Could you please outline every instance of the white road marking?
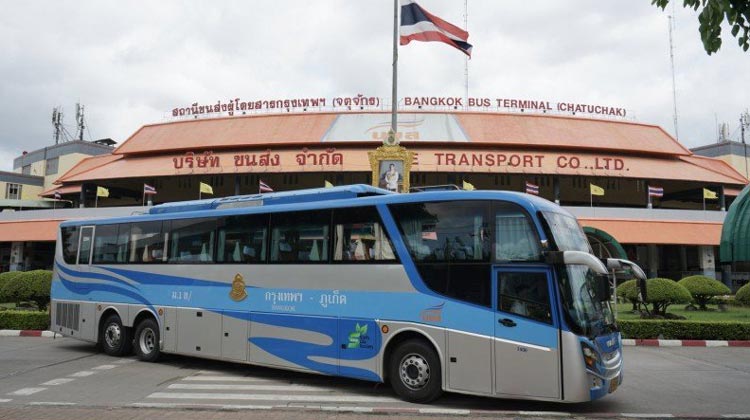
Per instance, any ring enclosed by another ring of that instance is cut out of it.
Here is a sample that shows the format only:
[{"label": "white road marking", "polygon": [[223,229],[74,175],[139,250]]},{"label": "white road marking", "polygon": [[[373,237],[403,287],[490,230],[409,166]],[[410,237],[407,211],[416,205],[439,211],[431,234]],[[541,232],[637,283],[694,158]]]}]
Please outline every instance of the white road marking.
[{"label": "white road marking", "polygon": [[265,379],[245,377],[227,376],[191,376],[181,379],[184,381],[213,381],[236,382],[252,382],[267,383],[271,382],[278,383],[278,381],[276,380]]},{"label": "white road marking", "polygon": [[721,417],[726,418],[745,419],[750,419],[750,414],[723,414],[725,415],[721,415]]},{"label": "white road marking", "polygon": [[25,388],[6,394],[9,395],[26,396],[31,395],[45,390],[48,388]]},{"label": "white road marking", "polygon": [[120,359],[120,360],[113,362],[116,364],[126,364],[131,363],[137,361],[134,359]]},{"label": "white road marking", "polygon": [[420,408],[419,411],[420,414],[443,415],[469,415],[472,411],[465,409],[454,409],[432,408]]},{"label": "white road marking", "polygon": [[227,404],[229,405],[221,404],[197,404],[175,403],[133,403],[132,406],[147,408],[167,408],[190,407],[208,407],[226,410],[268,410],[281,407],[282,406],[260,405],[237,405]]},{"label": "white road marking", "polygon": [[95,374],[97,372],[91,371],[79,371],[81,372],[77,372],[70,375],[68,376],[75,377],[87,377]]},{"label": "white road marking", "polygon": [[42,406],[73,406],[77,405],[77,403],[69,402],[31,402],[27,404],[29,405]]},{"label": "white road marking", "polygon": [[92,368],[92,370],[109,370],[117,367],[117,365],[102,365]]},{"label": "white road marking", "polygon": [[9,402],[14,400],[11,399],[0,399],[0,403],[4,403]]},{"label": "white road marking", "polygon": [[675,416],[671,414],[644,413],[621,413],[622,418],[623,417],[634,418],[671,418]]},{"label": "white road marking", "polygon": [[196,390],[207,390],[252,391],[333,391],[333,388],[328,388],[303,385],[256,385],[234,384],[171,384],[166,388],[171,389]]},{"label": "white road marking", "polygon": [[219,399],[224,400],[250,400],[259,401],[274,400],[287,401],[310,402],[368,403],[391,402],[399,402],[400,400],[388,397],[374,397],[343,395],[296,395],[262,394],[212,393],[181,393],[155,392],[146,398],[163,399],[187,399],[198,400],[202,399],[215,400]]},{"label": "white road marking", "polygon": [[42,385],[49,386],[53,386],[65,384],[71,382],[75,380],[75,378],[58,378],[46,382],[41,384]]}]

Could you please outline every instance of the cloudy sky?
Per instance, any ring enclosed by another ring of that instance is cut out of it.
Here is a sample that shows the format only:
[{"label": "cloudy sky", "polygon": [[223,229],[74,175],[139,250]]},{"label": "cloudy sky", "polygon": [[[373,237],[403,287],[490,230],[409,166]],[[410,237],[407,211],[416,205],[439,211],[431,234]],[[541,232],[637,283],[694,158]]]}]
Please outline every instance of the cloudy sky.
[{"label": "cloudy sky", "polygon": [[[63,106],[67,131],[75,132],[75,102],[85,104],[88,129],[86,140],[109,137],[121,143],[143,124],[164,121],[175,107],[235,98],[262,99],[357,95],[391,97],[392,2],[388,0],[250,1],[38,1],[22,2],[2,0],[3,10],[0,19],[0,170],[12,170],[12,157],[53,144],[51,114],[54,106]],[[552,1],[468,0],[468,28],[474,49],[469,66],[471,97],[535,99],[626,107],[630,119],[659,125],[674,135],[667,13],[651,5],[651,0],[612,1],[590,0]],[[728,123],[730,137],[739,141],[739,115],[750,107],[750,53],[743,53],[725,27],[725,42],[718,54],[707,56],[700,41],[696,13],[677,7],[674,37],[680,142],[690,147],[717,141],[716,121]],[[462,96],[464,92],[464,62],[462,53],[440,43],[413,43],[400,49],[399,96]],[[420,4],[433,13],[462,27],[464,7],[461,0],[421,0]]]}]

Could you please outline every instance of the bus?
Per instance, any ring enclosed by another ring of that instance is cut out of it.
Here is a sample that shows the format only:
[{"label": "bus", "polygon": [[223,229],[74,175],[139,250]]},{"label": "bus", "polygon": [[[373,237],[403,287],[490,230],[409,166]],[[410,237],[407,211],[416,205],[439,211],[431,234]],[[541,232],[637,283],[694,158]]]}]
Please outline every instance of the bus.
[{"label": "bus", "polygon": [[389,383],[397,395],[407,401],[425,403],[438,398],[444,391],[504,398],[568,402],[592,401],[615,391],[622,381],[622,343],[610,304],[609,275],[626,266],[639,278],[646,279],[641,270],[629,261],[596,259],[576,219],[556,204],[528,194],[499,191],[434,191],[400,194],[365,185],[346,186],[170,203],[150,207],[142,214],[108,219],[72,220],[60,223],[52,284],[51,329],[63,335],[99,344],[111,356],[135,355],[149,363],[168,353]]}]

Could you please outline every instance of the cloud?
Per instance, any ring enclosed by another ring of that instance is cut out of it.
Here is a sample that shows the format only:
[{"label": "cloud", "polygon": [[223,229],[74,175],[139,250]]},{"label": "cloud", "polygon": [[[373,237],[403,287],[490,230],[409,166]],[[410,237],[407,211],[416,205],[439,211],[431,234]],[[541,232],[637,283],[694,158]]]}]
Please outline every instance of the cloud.
[{"label": "cloud", "polygon": [[[308,1],[251,2],[241,1],[212,2],[136,1],[125,4],[111,0],[81,2],[65,1],[18,2],[7,8],[0,18],[0,123],[3,127],[2,150],[12,156],[52,144],[51,110],[58,105],[64,106],[67,129],[73,132],[75,102],[85,103],[90,139],[110,137],[121,143],[142,125],[163,120],[174,107],[234,98],[252,99],[356,95],[391,97],[392,2]],[[646,1],[619,3],[582,0],[576,2],[469,0],[468,13],[470,40],[476,47],[468,69],[471,96],[497,98],[511,97],[601,104],[626,107],[630,116],[674,132],[667,15]],[[678,8],[674,36],[680,139],[689,148],[715,140],[715,120],[729,122],[731,132],[750,101],[746,80],[750,59],[729,37],[719,53],[709,58],[702,50],[694,11]],[[415,42],[399,50],[399,96],[462,96],[464,92],[464,59],[460,53],[442,44]],[[444,0],[421,0],[421,5],[440,17],[463,26],[463,2]],[[0,166],[9,171],[12,160],[3,158]]]}]

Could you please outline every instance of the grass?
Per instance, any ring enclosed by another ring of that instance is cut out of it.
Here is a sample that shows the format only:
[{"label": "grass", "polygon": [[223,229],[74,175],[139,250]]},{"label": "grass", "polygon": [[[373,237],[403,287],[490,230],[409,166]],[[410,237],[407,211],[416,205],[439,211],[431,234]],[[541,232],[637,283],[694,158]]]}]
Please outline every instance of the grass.
[{"label": "grass", "polygon": [[[686,304],[678,304],[676,305],[671,305],[667,308],[667,312],[677,315],[684,316],[687,320],[698,321],[729,321],[750,322],[750,307],[728,306],[726,312],[719,312],[716,305],[708,305],[709,311],[685,311]],[[617,319],[626,320],[635,320],[640,319],[640,315],[631,313],[632,308],[631,304],[617,304]]]}]

